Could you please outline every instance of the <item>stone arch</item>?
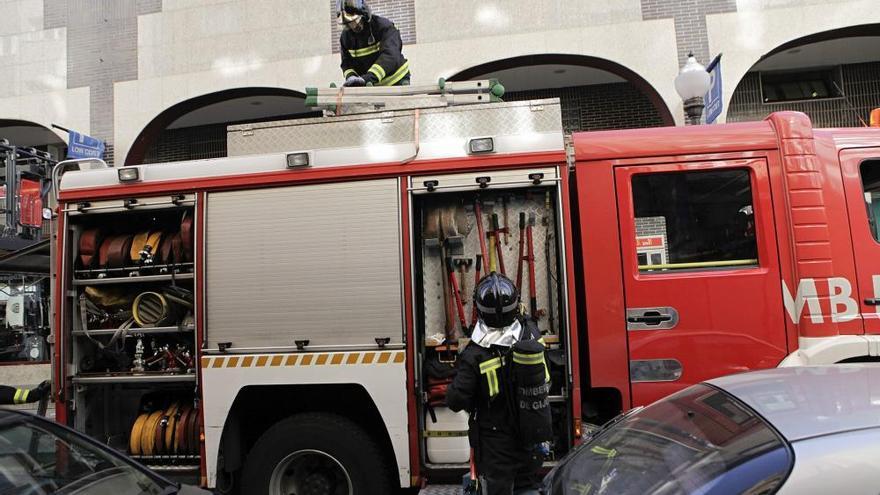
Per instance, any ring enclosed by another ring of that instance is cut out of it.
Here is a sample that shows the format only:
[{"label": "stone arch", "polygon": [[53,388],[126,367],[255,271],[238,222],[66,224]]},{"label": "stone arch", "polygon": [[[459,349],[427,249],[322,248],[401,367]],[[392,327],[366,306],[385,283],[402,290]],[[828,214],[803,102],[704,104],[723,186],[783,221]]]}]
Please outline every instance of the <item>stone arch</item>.
[{"label": "stone arch", "polygon": [[150,162],[169,161],[156,156],[156,149],[169,134],[170,130],[212,125],[215,144],[222,145],[222,150],[209,150],[202,156],[178,156],[174,159],[208,158],[225,155],[225,126],[238,123],[263,121],[316,115],[304,105],[305,95],[301,92],[283,88],[263,87],[244,87],[224,90],[193,97],[175,104],[161,112],[144,127],[133,142],[125,158],[124,164],[129,165]]},{"label": "stone arch", "polygon": [[[871,109],[880,106],[880,51],[875,47],[880,46],[880,24],[865,24],[817,32],[788,41],[773,48],[755,62],[738,82],[730,98],[727,115],[727,122],[760,120],[773,111],[790,110],[801,111],[809,115],[817,127],[845,127],[862,125],[867,119]],[[787,74],[802,74],[806,76],[811,73],[818,78],[824,73],[831,78],[831,82],[819,84],[823,88],[828,85],[832,97],[823,97],[820,90],[815,93],[815,99],[775,101],[774,86],[766,83],[772,78]],[[839,94],[844,97],[832,98]]]},{"label": "stone arch", "polygon": [[0,139],[5,139],[12,145],[20,147],[31,147],[50,152],[56,160],[63,158],[61,154],[66,146],[66,134],[60,131],[29,120],[0,118]]},{"label": "stone arch", "polygon": [[[508,90],[508,99],[519,99],[557,96],[562,100],[564,124],[567,132],[589,130],[674,125],[674,118],[662,96],[648,81],[634,71],[614,61],[593,56],[570,54],[533,54],[497,60],[476,65],[461,71],[450,77],[451,81],[476,79],[484,77],[498,77]],[[589,118],[581,118],[577,115],[592,110],[600,110]],[[513,76],[513,85],[505,81],[504,75]],[[622,101],[628,103],[623,108],[618,104]],[[574,73],[565,75],[570,70]]]}]

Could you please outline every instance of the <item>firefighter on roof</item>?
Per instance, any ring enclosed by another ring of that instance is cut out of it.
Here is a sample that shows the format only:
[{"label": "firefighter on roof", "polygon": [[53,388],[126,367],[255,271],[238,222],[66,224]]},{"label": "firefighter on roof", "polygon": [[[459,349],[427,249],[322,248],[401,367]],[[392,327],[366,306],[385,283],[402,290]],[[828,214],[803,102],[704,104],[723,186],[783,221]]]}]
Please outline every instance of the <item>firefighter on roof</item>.
[{"label": "firefighter on roof", "polygon": [[338,22],[344,27],[340,39],[341,67],[345,80],[344,86],[363,86],[367,84],[388,86],[409,84],[410,76],[408,62],[402,54],[402,40],[399,32],[392,22],[385,18],[372,14],[365,0],[337,0],[336,11]]},{"label": "firefighter on roof", "polygon": [[467,410],[469,414],[469,442],[474,451],[479,493],[491,495],[510,494],[515,490],[537,488],[537,473],[543,462],[543,447],[553,434],[548,400],[549,380],[540,332],[534,320],[521,315],[519,293],[514,283],[502,275],[492,272],[481,280],[475,290],[474,299],[479,318],[472,333],[471,341],[460,355],[457,375],[447,391],[446,404],[454,411]]},{"label": "firefighter on roof", "polygon": [[31,403],[38,401],[50,392],[50,382],[45,381],[33,389],[26,389],[0,385],[0,405],[7,405]]}]

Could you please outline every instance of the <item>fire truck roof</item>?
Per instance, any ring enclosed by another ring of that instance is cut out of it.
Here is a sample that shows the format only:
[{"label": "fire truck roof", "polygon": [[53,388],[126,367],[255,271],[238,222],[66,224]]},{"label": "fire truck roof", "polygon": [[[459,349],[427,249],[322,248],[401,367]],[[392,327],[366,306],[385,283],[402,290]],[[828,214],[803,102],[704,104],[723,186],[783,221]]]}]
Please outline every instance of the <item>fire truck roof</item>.
[{"label": "fire truck roof", "polygon": [[[877,142],[880,129],[863,127],[857,128],[813,129],[808,117],[798,112],[779,112],[762,121],[712,125],[635,129],[576,133],[573,137],[577,161],[588,161],[720,153],[776,149],[780,138],[813,136],[833,140],[837,148],[867,146]],[[773,128],[778,125],[778,132]]]}]

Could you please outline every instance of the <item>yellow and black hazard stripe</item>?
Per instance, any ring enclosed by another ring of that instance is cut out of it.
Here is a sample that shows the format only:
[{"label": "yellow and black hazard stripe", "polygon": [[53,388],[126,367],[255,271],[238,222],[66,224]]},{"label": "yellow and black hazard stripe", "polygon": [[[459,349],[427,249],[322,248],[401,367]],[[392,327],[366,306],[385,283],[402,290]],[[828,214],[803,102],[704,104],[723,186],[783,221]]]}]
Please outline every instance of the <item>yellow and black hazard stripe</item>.
[{"label": "yellow and black hazard stripe", "polygon": [[461,431],[457,430],[454,431],[450,430],[433,430],[431,431],[424,431],[423,436],[426,438],[445,438],[464,437],[468,435],[468,431],[466,430]]},{"label": "yellow and black hazard stripe", "polygon": [[202,369],[231,368],[252,368],[306,366],[375,365],[399,364],[405,362],[405,351],[356,351],[355,352],[290,354],[230,356],[204,356],[201,360]]}]

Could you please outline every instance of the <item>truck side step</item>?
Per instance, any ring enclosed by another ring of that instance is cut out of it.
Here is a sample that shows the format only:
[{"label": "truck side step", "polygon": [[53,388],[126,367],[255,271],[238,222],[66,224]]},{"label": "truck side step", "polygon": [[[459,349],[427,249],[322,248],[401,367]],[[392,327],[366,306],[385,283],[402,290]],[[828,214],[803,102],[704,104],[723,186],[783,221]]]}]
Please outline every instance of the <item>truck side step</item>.
[{"label": "truck side step", "polygon": [[461,495],[462,491],[462,485],[432,485],[424,488],[419,491],[417,495]]}]

